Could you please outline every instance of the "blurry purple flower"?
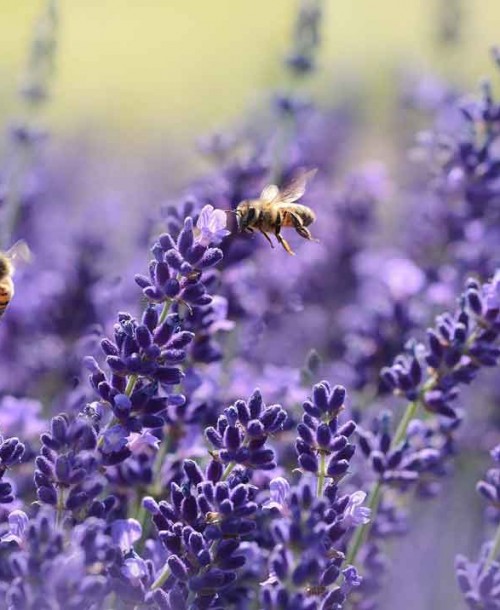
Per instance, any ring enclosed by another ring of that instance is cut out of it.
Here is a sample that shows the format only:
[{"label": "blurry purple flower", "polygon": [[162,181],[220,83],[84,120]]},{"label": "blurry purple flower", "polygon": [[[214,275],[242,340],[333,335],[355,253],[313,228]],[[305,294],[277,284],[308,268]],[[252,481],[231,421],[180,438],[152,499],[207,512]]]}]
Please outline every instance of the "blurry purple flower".
[{"label": "blurry purple flower", "polygon": [[26,398],[17,398],[13,396],[6,396],[0,401],[1,423],[1,427],[3,432],[8,435],[15,434],[23,437],[26,441],[37,437],[46,429],[46,423],[41,419],[42,413],[42,404],[37,400]]},{"label": "blurry purple flower", "polygon": [[478,562],[471,561],[464,556],[460,555],[456,557],[455,565],[458,584],[467,606],[472,609],[498,610],[500,607],[499,592],[500,584],[500,564],[495,561],[489,563],[487,559],[491,545],[487,544],[482,547]]},{"label": "blurry purple flower", "polygon": [[128,440],[128,432],[122,425],[114,425],[104,432],[103,433],[103,444],[102,449],[103,453],[112,453],[117,452],[127,446]]},{"label": "blurry purple flower", "polygon": [[137,556],[129,558],[125,560],[123,565],[121,568],[121,572],[130,582],[134,586],[138,586],[141,584],[140,580],[148,574],[146,563],[144,560]]},{"label": "blurry purple flower", "polygon": [[142,453],[151,453],[151,449],[155,451],[158,450],[161,441],[149,431],[145,429],[141,433],[131,432],[127,438],[127,446],[133,454],[137,455]]},{"label": "blurry purple flower", "polygon": [[342,585],[342,592],[346,595],[354,588],[358,587],[361,583],[362,579],[354,566],[350,566],[345,569],[341,571],[344,578],[344,582]]},{"label": "blurry purple flower", "polygon": [[0,542],[8,543],[9,542],[14,542],[20,546],[22,542],[24,534],[29,522],[28,516],[22,510],[14,510],[8,515],[9,531],[0,538]]},{"label": "blurry purple flower", "polygon": [[359,254],[356,259],[355,264],[356,269],[360,276],[369,279],[370,283],[374,280],[380,282],[387,287],[391,295],[397,300],[403,300],[417,293],[423,286],[425,282],[425,276],[423,272],[416,264],[406,257],[398,250],[385,248],[380,250],[367,249]]},{"label": "blurry purple flower", "polygon": [[232,321],[227,319],[228,309],[228,300],[224,297],[217,295],[213,296],[211,304],[213,321],[211,322],[209,330],[212,334],[218,331],[232,331],[236,324]]},{"label": "blurry purple flower", "polygon": [[500,444],[499,444],[490,451],[490,454],[494,461],[500,463]]},{"label": "blurry purple flower", "polygon": [[345,510],[342,526],[346,528],[356,527],[368,523],[370,520],[371,509],[362,505],[366,497],[366,493],[361,491],[356,491],[350,496],[348,504]]},{"label": "blurry purple flower", "polygon": [[453,167],[448,174],[447,179],[447,184],[451,191],[459,191],[464,185],[466,178],[463,168],[459,167]]},{"label": "blurry purple flower", "polygon": [[485,284],[483,287],[483,292],[485,300],[485,303],[488,309],[495,309],[500,308],[500,271],[497,271],[494,276],[490,283]]},{"label": "blurry purple flower", "polygon": [[140,524],[137,520],[129,518],[125,520],[117,520],[112,523],[111,530],[112,539],[115,544],[119,546],[123,553],[127,552],[132,548],[134,543],[138,541],[142,535],[142,528]]},{"label": "blurry purple flower", "polygon": [[422,270],[415,265],[411,260],[404,258],[392,258],[387,261],[384,266],[384,280],[393,296],[399,300],[404,299],[417,293],[423,286],[425,282],[425,276]]},{"label": "blurry purple flower", "polygon": [[276,477],[270,481],[270,500],[264,504],[263,508],[271,510],[272,509],[277,509],[282,513],[286,512],[288,505],[288,499],[290,492],[290,485],[286,479],[282,477]]},{"label": "blurry purple flower", "polygon": [[196,242],[204,246],[215,245],[219,244],[223,238],[230,234],[230,231],[226,229],[227,219],[225,211],[215,209],[212,205],[208,204],[203,207],[200,213],[196,226],[199,232]]}]

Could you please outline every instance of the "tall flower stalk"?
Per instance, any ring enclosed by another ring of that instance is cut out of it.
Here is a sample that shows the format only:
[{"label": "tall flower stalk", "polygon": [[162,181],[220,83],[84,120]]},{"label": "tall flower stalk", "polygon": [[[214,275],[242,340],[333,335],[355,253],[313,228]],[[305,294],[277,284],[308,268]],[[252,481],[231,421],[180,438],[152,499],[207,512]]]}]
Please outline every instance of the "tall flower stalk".
[{"label": "tall flower stalk", "polygon": [[43,6],[35,24],[26,67],[20,89],[20,99],[23,116],[11,128],[10,148],[4,188],[5,192],[1,213],[0,245],[5,249],[10,245],[16,233],[16,228],[20,215],[23,196],[23,184],[36,152],[38,141],[45,139],[45,134],[37,124],[38,117],[50,94],[50,88],[55,69],[59,16],[58,0],[43,0]]}]

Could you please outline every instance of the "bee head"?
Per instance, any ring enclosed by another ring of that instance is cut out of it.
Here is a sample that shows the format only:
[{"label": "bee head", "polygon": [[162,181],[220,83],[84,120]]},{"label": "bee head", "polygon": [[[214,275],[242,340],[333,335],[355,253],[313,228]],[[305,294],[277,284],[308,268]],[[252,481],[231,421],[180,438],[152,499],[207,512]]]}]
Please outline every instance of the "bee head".
[{"label": "bee head", "polygon": [[252,201],[243,201],[237,206],[236,213],[236,217],[238,226],[238,230],[241,232],[248,228],[252,226],[258,218],[258,212],[255,207],[252,203]]}]

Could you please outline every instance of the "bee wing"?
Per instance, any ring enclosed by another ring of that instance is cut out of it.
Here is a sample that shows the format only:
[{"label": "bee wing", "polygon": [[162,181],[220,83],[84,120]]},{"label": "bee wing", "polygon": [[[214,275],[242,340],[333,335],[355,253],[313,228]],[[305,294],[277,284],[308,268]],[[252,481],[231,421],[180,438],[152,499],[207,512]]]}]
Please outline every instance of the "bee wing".
[{"label": "bee wing", "polygon": [[31,261],[32,255],[30,249],[25,240],[19,240],[6,252],[6,256],[15,264],[20,263],[27,263]]},{"label": "bee wing", "polygon": [[279,198],[280,193],[279,189],[276,185],[272,184],[265,187],[260,195],[260,199],[266,203],[271,204]]},{"label": "bee wing", "polygon": [[303,196],[305,192],[307,182],[317,173],[317,169],[313,169],[308,171],[303,170],[293,179],[281,189],[279,198],[281,203],[288,204],[295,202]]}]

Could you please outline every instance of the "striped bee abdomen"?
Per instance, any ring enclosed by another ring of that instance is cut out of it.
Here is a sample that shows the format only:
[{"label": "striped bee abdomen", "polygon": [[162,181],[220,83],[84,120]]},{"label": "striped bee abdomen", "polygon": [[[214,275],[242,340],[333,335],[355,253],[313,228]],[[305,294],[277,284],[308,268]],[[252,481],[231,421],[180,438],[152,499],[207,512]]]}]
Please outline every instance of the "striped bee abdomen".
[{"label": "striped bee abdomen", "polygon": [[0,283],[0,317],[3,315],[9,304],[12,298],[13,294],[13,288],[12,281],[9,276],[4,281]]},{"label": "striped bee abdomen", "polygon": [[292,204],[283,209],[283,227],[295,227],[299,218],[300,220],[300,224],[306,227],[313,223],[315,221],[316,217],[313,211],[306,206],[299,204]]}]

